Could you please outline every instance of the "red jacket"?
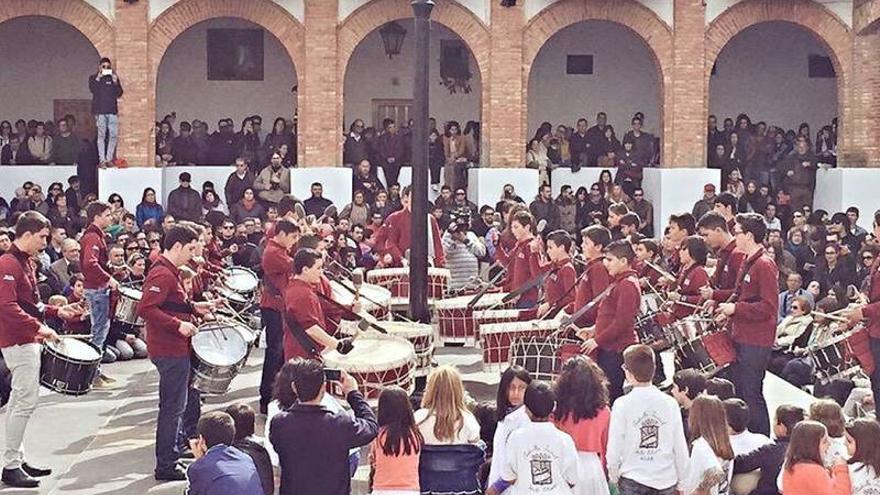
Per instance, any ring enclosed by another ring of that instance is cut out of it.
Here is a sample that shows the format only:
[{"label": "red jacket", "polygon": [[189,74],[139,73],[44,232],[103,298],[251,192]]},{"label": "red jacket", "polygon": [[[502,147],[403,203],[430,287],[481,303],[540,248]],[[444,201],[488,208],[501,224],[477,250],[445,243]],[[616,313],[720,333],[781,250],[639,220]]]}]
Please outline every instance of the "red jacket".
[{"label": "red jacket", "polygon": [[[697,305],[701,303],[699,288],[709,285],[709,277],[704,267],[695,264],[688,268],[682,270],[677,279],[678,293],[682,296],[681,301],[690,304]],[[672,312],[675,319],[679,319],[687,317],[695,313],[695,309],[691,307],[673,303]]]},{"label": "red jacket", "polygon": [[183,335],[178,331],[181,321],[193,322],[192,305],[184,290],[179,277],[179,269],[164,256],[160,256],[152,266],[144,282],[142,299],[138,307],[138,314],[144,319],[149,354],[151,358],[186,357],[190,356],[190,338]]},{"label": "red jacket", "polygon": [[13,243],[9,250],[0,257],[0,348],[36,342],[37,332],[41,326],[44,317],[57,317],[58,307],[46,305],[42,313],[38,310],[39,296],[37,290],[36,267],[35,263],[28,254],[18,249]]},{"label": "red jacket", "polygon": [[555,272],[547,276],[544,282],[544,297],[545,301],[550,307],[565,308],[574,301],[574,287],[576,283],[577,274],[569,258],[556,262],[550,263],[539,268],[543,271],[557,270]]},{"label": "red jacket", "polygon": [[867,294],[870,302],[863,309],[863,315],[867,320],[866,325],[871,337],[880,339],[880,259],[874,263],[871,269],[869,282],[870,286]]},{"label": "red jacket", "polygon": [[[746,260],[740,268],[737,281],[738,296],[736,300],[735,314],[729,319],[729,328],[732,340],[738,343],[763,347],[772,347],[775,341],[778,309],[778,270],[774,261],[767,257],[762,247],[755,254]],[[724,303],[735,291],[715,290],[712,299]]]},{"label": "red jacket", "polygon": [[[289,320],[295,321],[303,332],[307,329],[316,325],[326,330],[326,323],[315,287],[299,279],[292,278],[287,285],[284,294],[285,312],[283,337],[284,359],[288,360],[294,357],[311,358],[315,357],[308,352],[294,335],[292,330],[288,324]],[[314,342],[316,348],[319,353],[324,349],[319,343]]]},{"label": "red jacket", "polygon": [[[610,283],[610,277],[601,257],[588,261],[583,276],[576,289],[573,305],[569,305],[567,313],[571,315],[588,303],[596,296],[606,289]],[[598,305],[594,305],[592,309],[583,314],[575,323],[578,327],[586,327],[591,326],[596,323],[596,316],[598,312]]]},{"label": "red jacket", "polygon": [[263,285],[260,303],[260,308],[274,310],[280,313],[284,311],[284,301],[283,294],[288,284],[288,280],[293,270],[293,261],[285,247],[278,243],[273,238],[267,241],[261,262],[263,273]]},{"label": "red jacket", "polygon": [[[662,274],[646,263],[640,261],[635,263],[634,267],[637,272],[640,279],[643,278],[647,279],[653,289],[658,290],[659,288],[659,282],[662,277]],[[651,262],[655,264],[660,264],[653,261]]]},{"label": "red jacket", "polygon": [[[516,290],[524,285],[531,280],[538,276],[541,272],[538,254],[532,252],[529,245],[532,239],[517,241],[513,250],[509,252],[505,252],[503,248],[496,251],[496,256],[507,268],[507,278],[503,289],[508,292]],[[537,287],[527,291],[520,296],[520,300],[525,301],[537,302],[538,298],[538,292]]]},{"label": "red jacket", "polygon": [[626,270],[612,278],[611,282],[614,286],[606,297],[598,305],[598,312],[596,318],[596,332],[595,341],[603,350],[621,353],[629,346],[638,342],[634,326],[640,310],[641,292],[635,270]]},{"label": "red jacket", "polygon": [[[392,255],[394,266],[401,266],[401,260],[404,256],[406,251],[411,248],[412,243],[411,224],[411,212],[404,209],[390,214],[384,224],[387,228],[387,236],[384,247],[384,252]],[[431,214],[428,217],[433,238],[434,260],[435,267],[443,267],[445,264],[445,257],[442,244],[442,238],[437,221]]]},{"label": "red jacket", "polygon": [[107,269],[109,259],[107,246],[104,232],[93,224],[89,224],[86,228],[80,241],[81,249],[81,253],[80,257],[82,273],[84,277],[84,287],[87,289],[99,289],[106,288],[111,276]]},{"label": "red jacket", "polygon": [[[336,305],[330,303],[320,296],[318,298],[327,326],[323,327],[328,334],[335,335],[339,324],[342,319],[344,314],[343,310]],[[322,274],[321,284],[315,289],[326,297],[335,300],[333,293],[332,287],[328,278]]]},{"label": "red jacket", "polygon": [[739,270],[745,258],[745,254],[735,249],[735,241],[731,241],[730,243],[718,252],[718,260],[711,281],[712,287],[716,289],[724,289],[731,290],[734,288]]}]

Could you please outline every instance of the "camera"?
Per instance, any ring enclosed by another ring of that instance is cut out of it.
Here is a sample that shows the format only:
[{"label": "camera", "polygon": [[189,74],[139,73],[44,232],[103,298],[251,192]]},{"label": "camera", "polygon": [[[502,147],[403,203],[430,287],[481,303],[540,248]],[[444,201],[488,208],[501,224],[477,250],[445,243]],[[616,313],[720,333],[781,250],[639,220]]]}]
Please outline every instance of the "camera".
[{"label": "camera", "polygon": [[470,209],[462,209],[451,212],[450,217],[450,222],[447,228],[448,232],[452,233],[465,232],[469,231],[471,227],[470,220]]},{"label": "camera", "polygon": [[341,381],[341,370],[339,369],[324,368],[324,372],[325,380],[330,381],[337,381],[335,382]]}]

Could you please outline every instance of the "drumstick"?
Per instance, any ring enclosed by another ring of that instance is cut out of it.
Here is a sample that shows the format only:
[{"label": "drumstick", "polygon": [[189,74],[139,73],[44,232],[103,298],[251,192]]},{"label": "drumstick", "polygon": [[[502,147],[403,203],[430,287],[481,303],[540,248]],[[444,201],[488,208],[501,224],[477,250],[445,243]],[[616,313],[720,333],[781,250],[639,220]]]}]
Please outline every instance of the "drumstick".
[{"label": "drumstick", "polygon": [[837,316],[831,313],[825,313],[813,310],[811,314],[831,320],[846,323],[850,320],[840,316]]},{"label": "drumstick", "polygon": [[66,338],[70,338],[80,340],[88,340],[90,341],[92,337],[90,334],[63,334],[58,336],[62,339]]},{"label": "drumstick", "polygon": [[673,281],[677,278],[669,272],[652,262],[648,260],[644,260],[644,263],[659,273],[660,275]]}]

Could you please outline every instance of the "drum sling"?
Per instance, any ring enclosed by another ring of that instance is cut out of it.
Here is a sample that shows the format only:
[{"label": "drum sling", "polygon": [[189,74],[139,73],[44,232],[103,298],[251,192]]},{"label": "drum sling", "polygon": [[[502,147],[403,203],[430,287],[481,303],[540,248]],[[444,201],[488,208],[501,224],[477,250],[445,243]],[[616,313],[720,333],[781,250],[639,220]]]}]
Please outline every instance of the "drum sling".
[{"label": "drum sling", "polygon": [[318,351],[316,342],[309,336],[304,329],[289,312],[285,311],[284,314],[285,320],[292,335],[303,349],[310,355],[315,358],[320,360],[321,358],[320,352]]}]

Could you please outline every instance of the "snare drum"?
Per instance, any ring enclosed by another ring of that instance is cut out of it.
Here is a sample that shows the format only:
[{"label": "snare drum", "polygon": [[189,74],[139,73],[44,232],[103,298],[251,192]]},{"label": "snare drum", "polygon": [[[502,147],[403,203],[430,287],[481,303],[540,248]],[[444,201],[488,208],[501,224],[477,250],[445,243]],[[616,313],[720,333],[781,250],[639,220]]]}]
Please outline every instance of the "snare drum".
[{"label": "snare drum", "polygon": [[253,302],[259,285],[259,279],[255,273],[246,267],[236,266],[224,269],[222,273],[225,277],[222,283],[225,287],[231,291],[242,295],[248,302]]},{"label": "snare drum", "polygon": [[715,332],[717,329],[715,322],[710,318],[706,318],[693,316],[674,321],[668,324],[664,329],[664,333],[671,342],[675,342],[681,346],[697,338],[702,335]]},{"label": "snare drum", "polygon": [[249,298],[246,294],[236,292],[224,286],[217,286],[216,291],[219,296],[225,300],[226,304],[235,312],[240,314],[246,312],[253,306],[253,300]]},{"label": "snare drum", "polygon": [[239,372],[248,354],[248,344],[242,332],[234,325],[218,322],[212,322],[201,325],[197,334],[192,337],[193,387],[205,394],[222,394],[227,391],[232,380]]},{"label": "snare drum", "polygon": [[[416,356],[412,343],[401,337],[381,334],[367,333],[353,341],[353,351],[341,356],[335,349],[323,353],[324,367],[344,370],[356,379],[360,390],[371,405],[376,406],[382,389],[389,386],[399,386],[411,394],[414,384],[413,373],[416,366]],[[338,390],[331,389],[332,393],[340,395]]]},{"label": "snare drum", "polygon": [[461,343],[474,345],[477,338],[476,334],[477,324],[474,315],[475,311],[494,307],[501,308],[510,308],[513,302],[501,303],[505,293],[487,293],[470,309],[468,304],[474,296],[462,296],[436,301],[435,307],[438,329],[438,338],[441,343]]},{"label": "snare drum", "polygon": [[817,377],[828,380],[856,371],[859,364],[856,360],[851,348],[849,340],[853,334],[848,332],[833,337],[815,345],[809,349],[809,355],[811,360]]},{"label": "snare drum", "polygon": [[581,355],[580,342],[576,340],[557,337],[522,337],[514,340],[511,346],[509,364],[512,366],[517,365],[526,369],[533,379],[553,382],[559,374],[566,360],[577,355]]},{"label": "snare drum", "polygon": [[138,306],[142,298],[142,291],[131,287],[124,287],[120,286],[118,290],[119,295],[114,315],[116,321],[128,324],[134,326],[141,327],[145,324],[144,320],[137,315]]},{"label": "snare drum", "polygon": [[[388,318],[389,314],[389,306],[392,298],[391,293],[388,289],[377,285],[369,284],[363,284],[360,289],[360,303],[364,311],[372,315],[378,320],[384,320]],[[330,285],[333,293],[333,299],[343,305],[350,306],[354,303],[355,296],[352,292],[354,289],[350,282],[345,282],[345,287],[342,282],[334,281],[330,281]],[[346,286],[352,289],[350,290],[346,289]]]},{"label": "snare drum", "polygon": [[[394,268],[374,269],[366,273],[366,280],[368,283],[378,285],[389,290],[393,298],[399,298],[408,299],[410,291],[409,288],[409,268],[403,267]],[[447,289],[450,273],[449,269],[428,267],[428,299],[438,299],[443,297]]]},{"label": "snare drum", "polygon": [[480,345],[483,351],[483,357],[484,369],[492,368],[505,369],[509,365],[511,345],[515,341],[530,338],[545,338],[558,329],[560,324],[557,320],[532,320],[530,321],[522,321],[499,323],[481,324],[479,328],[480,338]]},{"label": "snare drum", "polygon": [[483,325],[498,323],[519,322],[537,319],[537,308],[532,308],[528,309],[505,309],[477,310],[473,312],[473,317],[477,325],[477,331]]},{"label": "snare drum", "polygon": [[726,330],[721,330],[710,333],[706,333],[676,346],[675,357],[676,364],[679,369],[695,369],[706,375],[713,375],[722,369],[734,363],[736,359],[736,351],[729,334]]},{"label": "snare drum", "polygon": [[40,383],[44,386],[56,392],[68,395],[83,395],[91,390],[93,382],[98,373],[98,369],[102,355],[100,349],[90,342],[66,337],[62,337],[58,342],[45,342],[42,347],[41,356]]},{"label": "snare drum", "polygon": [[[416,357],[416,367],[413,373],[416,377],[429,375],[433,364],[434,346],[434,331],[433,326],[414,322],[394,321],[377,321],[376,323],[388,331],[390,335],[401,337],[409,341],[413,346]],[[354,335],[358,329],[357,322],[343,320],[339,326],[339,332],[345,335]]]}]

